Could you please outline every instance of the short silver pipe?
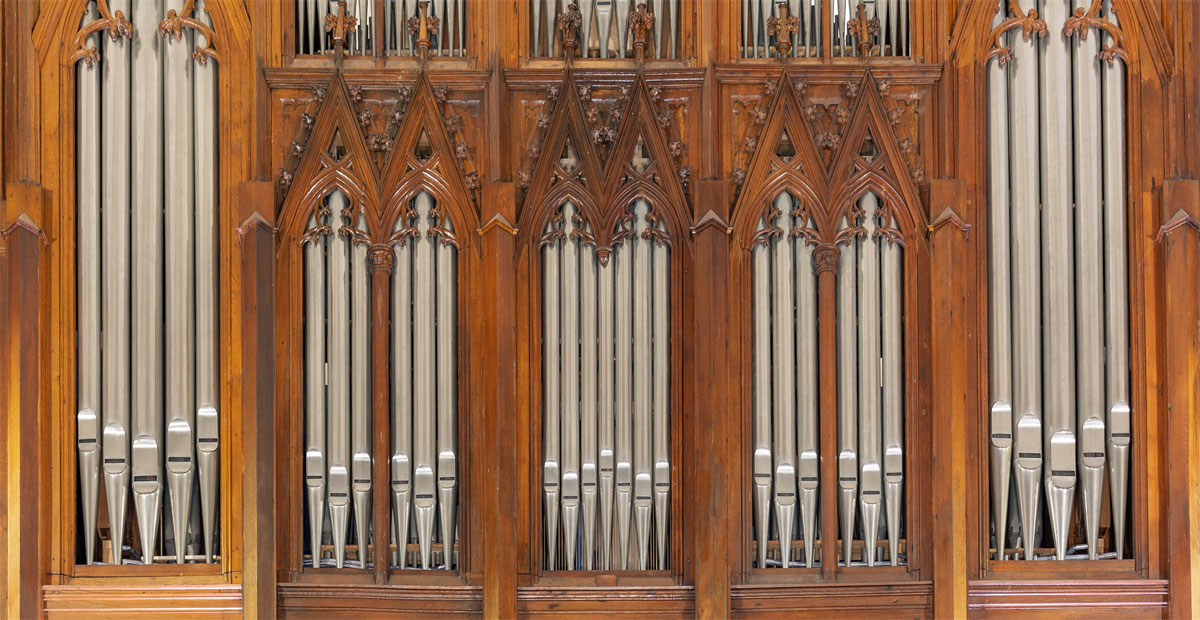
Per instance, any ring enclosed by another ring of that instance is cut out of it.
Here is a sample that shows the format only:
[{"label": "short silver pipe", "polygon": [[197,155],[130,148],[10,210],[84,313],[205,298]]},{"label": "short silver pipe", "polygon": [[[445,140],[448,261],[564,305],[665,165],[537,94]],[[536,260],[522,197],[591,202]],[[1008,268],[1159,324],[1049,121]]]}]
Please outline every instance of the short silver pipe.
[{"label": "short silver pipe", "polygon": [[[102,462],[113,553],[112,563],[121,564],[130,480],[130,203],[130,109],[130,41],[119,38],[104,38],[104,54],[101,69],[102,124],[104,135],[100,176],[105,180],[101,188],[102,232],[101,251],[102,287],[101,409],[103,425]],[[110,11],[131,15],[129,0],[111,0],[109,4]]]},{"label": "short silver pipe", "polygon": [[314,234],[317,227],[328,224],[328,218],[323,222],[315,215],[309,219],[308,229],[311,236],[304,246],[304,323],[305,337],[304,350],[305,464],[305,479],[309,513],[310,541],[313,567],[320,566],[322,533],[324,525],[326,477],[325,463],[326,429],[326,359],[325,326],[326,310],[325,251],[328,234]]},{"label": "short silver pipe", "polygon": [[[838,387],[838,412],[837,419],[838,453],[839,507],[843,553],[842,562],[849,567],[852,555],[859,480],[857,448],[858,444],[857,414],[858,410],[857,377],[858,373],[857,328],[857,248],[853,240],[842,246],[839,258],[837,281]],[[851,224],[844,217],[841,224],[842,231],[849,228]],[[834,541],[834,536],[826,536],[829,542]]]},{"label": "short silver pipe", "polygon": [[628,18],[633,0],[614,0],[616,7],[616,17],[617,21],[616,28],[618,36],[618,51],[615,57],[623,58],[628,55],[631,44],[628,31]]},{"label": "short silver pipe", "polygon": [[[101,250],[100,174],[101,156],[100,86],[101,66],[78,63],[76,67],[77,87],[77,248],[77,378],[77,448],[80,484],[79,491],[82,509],[82,534],[86,564],[94,564],[95,558],[101,455],[100,446],[100,421],[97,413],[101,408]],[[96,4],[90,1],[82,25],[97,19]],[[85,42],[86,46],[104,47],[101,34],[93,34]]]}]

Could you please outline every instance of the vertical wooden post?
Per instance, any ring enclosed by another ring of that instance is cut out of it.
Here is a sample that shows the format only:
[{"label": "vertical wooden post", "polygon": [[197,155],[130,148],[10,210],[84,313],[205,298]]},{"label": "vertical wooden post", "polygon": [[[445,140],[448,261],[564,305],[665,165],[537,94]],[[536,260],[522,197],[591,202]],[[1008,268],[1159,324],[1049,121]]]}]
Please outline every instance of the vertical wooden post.
[{"label": "vertical wooden post", "polygon": [[818,298],[819,404],[820,508],[821,538],[821,578],[827,582],[835,582],[838,568],[838,493],[837,410],[838,405],[837,378],[837,274],[840,250],[836,244],[824,243],[817,247],[813,252],[814,267],[818,281]]},{"label": "vertical wooden post", "polygon": [[967,362],[963,358],[967,349],[966,284],[967,244],[970,228],[957,214],[955,207],[963,204],[965,184],[960,180],[935,180],[931,183],[930,199],[934,212],[941,212],[930,225],[931,247],[930,263],[931,273],[932,410],[934,431],[932,439],[933,573],[933,616],[941,618],[959,618],[967,616],[967,537],[966,530],[967,458]]},{"label": "vertical wooden post", "polygon": [[1197,454],[1200,444],[1198,413],[1200,409],[1200,279],[1196,276],[1200,265],[1200,219],[1200,182],[1193,180],[1165,180],[1163,186],[1164,222],[1155,240],[1161,247],[1163,267],[1164,349],[1163,379],[1167,417],[1166,430],[1167,494],[1168,577],[1170,581],[1167,616],[1175,618],[1200,618],[1200,539],[1200,473],[1197,469]]},{"label": "vertical wooden post", "polygon": [[482,204],[487,218],[479,233],[482,246],[482,260],[476,276],[478,298],[486,302],[475,306],[473,334],[485,335],[483,369],[478,378],[482,385],[483,417],[483,500],[480,509],[483,515],[483,618],[516,618],[517,592],[518,498],[517,451],[511,439],[518,432],[512,404],[516,402],[516,335],[510,324],[516,309],[515,249],[516,231],[512,223],[516,218],[516,186],[510,182],[492,182],[482,185]]},{"label": "vertical wooden post", "polygon": [[689,512],[694,552],[692,557],[695,589],[695,613],[698,618],[720,618],[730,616],[732,563],[739,553],[740,532],[736,531],[735,507],[740,500],[738,468],[741,421],[730,406],[730,382],[734,380],[735,368],[729,361],[728,332],[728,300],[730,228],[724,217],[729,207],[728,183],[722,180],[697,181],[695,197],[695,210],[704,214],[693,228],[694,264],[686,284],[685,320],[693,336],[685,348],[685,366],[693,370],[687,376],[692,391],[690,425],[682,434],[690,439],[686,458],[690,500]]},{"label": "vertical wooden post", "polygon": [[43,340],[40,322],[43,316],[42,259],[47,237],[27,213],[41,213],[45,194],[39,185],[11,182],[6,188],[6,199],[9,210],[20,209],[20,214],[1,232],[6,248],[4,263],[4,290],[0,292],[6,304],[0,326],[0,366],[3,370],[3,396],[0,401],[3,418],[6,458],[5,539],[6,599],[5,615],[14,618],[32,618],[41,616],[45,530],[44,526],[49,497],[42,497],[43,477],[48,477],[48,469],[42,465],[42,448],[48,438],[42,427],[46,424],[40,396],[44,383],[42,363]]},{"label": "vertical wooden post", "polygon": [[[244,333],[241,352],[243,373],[241,446],[234,447],[245,454],[242,491],[243,527],[243,608],[248,617],[268,619],[276,617],[275,492],[275,311],[275,228],[255,210],[238,229],[242,269],[242,326]],[[239,187],[239,200],[246,205],[274,205],[273,185],[269,182],[248,182]]]},{"label": "vertical wooden post", "polygon": [[[370,248],[368,258],[370,271],[372,307],[371,328],[371,362],[372,422],[371,426],[373,459],[372,464],[372,531],[374,543],[372,557],[375,584],[387,584],[389,577],[391,520],[390,515],[390,466],[391,444],[390,389],[391,385],[390,364],[390,302],[392,294],[391,279],[395,258],[391,246],[377,243]],[[403,554],[404,542],[397,540]],[[360,541],[360,549],[366,542]]]}]

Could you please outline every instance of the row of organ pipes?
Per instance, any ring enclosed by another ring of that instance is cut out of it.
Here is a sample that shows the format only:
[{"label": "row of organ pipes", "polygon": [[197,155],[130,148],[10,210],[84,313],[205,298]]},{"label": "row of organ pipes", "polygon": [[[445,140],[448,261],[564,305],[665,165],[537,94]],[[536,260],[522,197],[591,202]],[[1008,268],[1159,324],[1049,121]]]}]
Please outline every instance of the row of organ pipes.
[{"label": "row of organ pipes", "polygon": [[[633,35],[629,27],[629,17],[643,0],[528,0],[530,4],[530,55],[537,57],[555,57],[561,54],[562,35],[557,26],[557,18],[566,12],[572,3],[578,7],[581,19],[577,39],[581,56],[600,58],[634,58]],[[646,53],[646,58],[672,59],[679,58],[679,25],[682,0],[645,0],[646,10],[654,16],[654,23]]]},{"label": "row of organ pipes", "polygon": [[631,234],[616,245],[607,263],[587,247],[592,231],[571,202],[562,205],[559,218],[549,224],[542,245],[543,345],[543,483],[545,518],[545,567],[549,570],[639,570],[669,568],[668,543],[670,516],[670,312],[669,289],[670,255],[667,243],[646,232],[654,225],[649,203],[638,199],[631,208]]},{"label": "row of organ pipes", "polygon": [[[383,0],[382,16],[377,14],[376,0],[346,0],[346,14],[357,18],[357,26],[349,33],[345,53],[351,55],[418,56],[417,35],[409,32],[409,20],[420,15],[420,2],[427,1],[427,15],[438,19],[438,27],[430,30],[430,55],[452,57],[466,55],[467,19],[467,0]],[[294,0],[294,14],[296,53],[306,55],[332,54],[334,50],[331,35],[325,28],[327,15],[337,15],[340,9],[337,0]],[[378,40],[377,26],[381,18],[384,26],[383,41]]]},{"label": "row of organ pipes", "polygon": [[[216,535],[218,424],[216,177],[216,65],[193,60],[192,48],[206,45],[202,32],[184,29],[181,40],[159,36],[156,29],[169,10],[181,11],[185,0],[110,0],[109,7],[131,17],[134,37],[111,39],[102,30],[90,36],[85,44],[98,48],[99,62],[77,65],[77,356],[77,441],[83,562],[92,563],[214,562],[217,558]],[[105,495],[111,552],[96,560],[101,489]],[[131,495],[139,540],[125,544]],[[98,18],[96,3],[88,3],[83,26]],[[203,2],[197,2],[195,18],[210,23]]]},{"label": "row of organ pipes", "polygon": [[[814,223],[791,195],[783,192],[758,226],[758,240],[751,253],[754,318],[754,388],[753,511],[757,568],[813,566],[817,563],[819,474],[817,318],[818,304],[812,245],[807,240]],[[877,230],[883,217],[892,230],[897,226],[872,192],[859,200],[861,231],[841,246],[837,276],[837,434],[841,564],[874,566],[884,550],[891,565],[904,563],[902,539],[904,456],[902,246]],[[862,540],[860,562],[852,562],[855,542]],[[842,218],[842,232],[860,224]],[[854,536],[856,519],[860,519],[861,538]],[[881,548],[881,531],[887,544]]]},{"label": "row of organ pipes", "polygon": [[[1062,36],[1064,23],[1075,7],[1086,8],[1091,2],[1056,0],[1020,0],[1021,10],[1036,9],[1047,25],[1049,37],[1027,39],[1010,32],[1000,44],[1012,46],[1013,59],[1005,65],[992,61],[988,69],[989,166],[991,223],[990,297],[991,371],[990,448],[994,558],[998,559],[1124,558],[1131,440],[1124,180],[1124,71],[1120,59],[1110,64],[1099,59],[1100,45],[1112,45],[1112,36],[1098,30],[1089,38]],[[1116,23],[1110,3],[1105,1],[1101,17]],[[1083,539],[1071,535],[1081,516]],[[1107,512],[1109,538],[1100,533]],[[993,24],[1008,17],[1004,6]],[[1041,544],[1048,529],[1050,546]]]},{"label": "row of organ pipes", "polygon": [[[796,32],[790,35],[792,45],[787,55],[793,58],[809,58],[822,56],[823,34],[822,19],[823,11],[828,11],[830,16],[829,37],[832,55],[836,57],[861,56],[857,38],[849,23],[857,17],[857,8],[860,0],[740,0],[742,21],[742,57],[747,58],[779,58],[775,45],[779,35],[772,33],[769,20],[783,16],[796,17]],[[908,56],[910,48],[909,25],[909,0],[862,0],[864,12],[868,20],[878,19],[879,31],[871,36],[873,46],[869,56]]]},{"label": "row of organ pipes", "polygon": [[[369,568],[372,525],[371,500],[372,479],[371,368],[369,311],[372,297],[367,266],[367,244],[359,240],[369,236],[361,214],[354,225],[354,212],[346,195],[337,189],[328,196],[326,207],[311,217],[304,247],[305,316],[305,477],[308,512],[308,567]],[[453,236],[452,224],[440,218],[431,194],[422,191],[412,200],[412,208],[396,225],[391,248],[396,258],[391,290],[392,308],[390,340],[392,383],[390,478],[392,505],[388,545],[395,544],[391,562],[396,568],[449,569],[457,565],[457,458],[456,247],[445,239]],[[357,559],[346,559],[351,550]]]}]

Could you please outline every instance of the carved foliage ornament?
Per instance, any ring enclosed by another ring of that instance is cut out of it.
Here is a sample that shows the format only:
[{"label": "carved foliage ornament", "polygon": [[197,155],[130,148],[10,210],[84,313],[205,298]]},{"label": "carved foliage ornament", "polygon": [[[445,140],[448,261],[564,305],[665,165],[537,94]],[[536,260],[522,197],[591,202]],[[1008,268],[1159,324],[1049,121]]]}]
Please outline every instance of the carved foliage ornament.
[{"label": "carved foliage ornament", "polygon": [[173,9],[167,11],[166,18],[158,25],[158,33],[169,41],[172,39],[181,40],[183,35],[183,28],[187,27],[197,31],[204,37],[205,47],[196,46],[193,52],[193,59],[201,65],[206,64],[209,57],[220,63],[220,58],[213,46],[215,35],[212,29],[206,24],[195,18],[196,10],[196,0],[188,0],[178,13]]}]

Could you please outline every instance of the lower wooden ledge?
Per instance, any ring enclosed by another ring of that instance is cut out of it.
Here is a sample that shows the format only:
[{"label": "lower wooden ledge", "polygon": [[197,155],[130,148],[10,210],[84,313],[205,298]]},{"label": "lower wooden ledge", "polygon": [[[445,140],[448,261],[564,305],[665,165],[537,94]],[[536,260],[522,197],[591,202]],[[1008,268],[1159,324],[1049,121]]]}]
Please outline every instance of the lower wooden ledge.
[{"label": "lower wooden ledge", "polygon": [[645,617],[668,618],[694,618],[694,589],[690,586],[670,585],[654,586],[594,586],[538,585],[518,588],[517,611],[524,617],[554,616],[576,618],[624,616],[641,618]]},{"label": "lower wooden ledge", "polygon": [[278,587],[278,608],[280,617],[295,618],[320,618],[324,620],[334,617],[343,617],[351,613],[367,614],[371,617],[394,614],[406,617],[461,616],[477,616],[482,613],[482,593],[479,587],[460,585],[387,585],[328,583],[280,583]]},{"label": "lower wooden ledge", "polygon": [[854,618],[877,615],[895,618],[918,618],[931,616],[932,585],[929,581],[905,581],[889,583],[745,584],[732,586],[731,607],[734,615],[740,617],[753,616],[757,618],[794,618],[801,615],[807,618]]},{"label": "lower wooden ledge", "polygon": [[185,585],[131,586],[75,585],[43,585],[43,598],[46,618],[71,617],[114,617],[179,616],[194,617],[241,618],[243,603],[241,585]]},{"label": "lower wooden ledge", "polygon": [[968,606],[972,616],[981,617],[1059,618],[1071,614],[1082,617],[1161,618],[1166,610],[1169,583],[1164,580],[1130,579],[1103,581],[1052,581],[982,580],[968,582]]}]

